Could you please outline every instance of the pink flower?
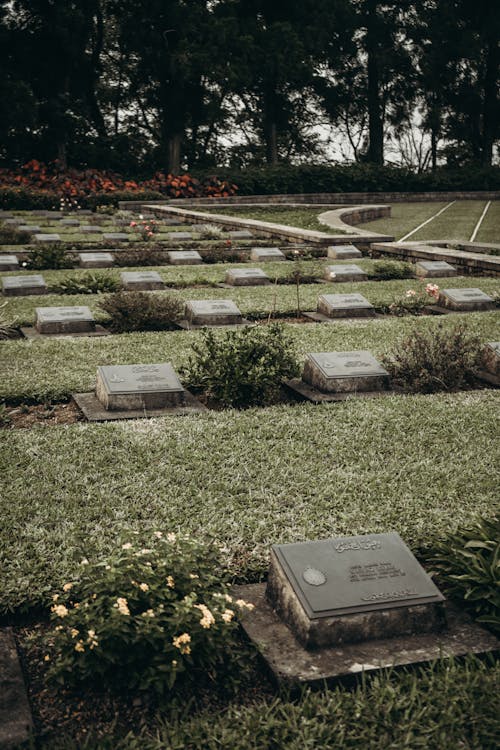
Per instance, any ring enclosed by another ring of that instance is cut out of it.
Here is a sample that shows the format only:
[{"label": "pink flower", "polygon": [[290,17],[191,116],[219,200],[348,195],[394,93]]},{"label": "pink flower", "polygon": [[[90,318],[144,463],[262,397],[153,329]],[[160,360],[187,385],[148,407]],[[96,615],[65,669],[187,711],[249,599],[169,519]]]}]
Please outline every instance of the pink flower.
[{"label": "pink flower", "polygon": [[406,297],[412,297],[416,296],[416,291],[411,289],[406,291]]},{"label": "pink flower", "polygon": [[133,221],[131,222],[130,223],[130,227],[136,227],[137,225],[138,224],[134,221]]},{"label": "pink flower", "polygon": [[427,284],[425,289],[428,294],[436,298],[436,300],[439,296],[439,286],[435,284],[430,283],[428,284]]}]

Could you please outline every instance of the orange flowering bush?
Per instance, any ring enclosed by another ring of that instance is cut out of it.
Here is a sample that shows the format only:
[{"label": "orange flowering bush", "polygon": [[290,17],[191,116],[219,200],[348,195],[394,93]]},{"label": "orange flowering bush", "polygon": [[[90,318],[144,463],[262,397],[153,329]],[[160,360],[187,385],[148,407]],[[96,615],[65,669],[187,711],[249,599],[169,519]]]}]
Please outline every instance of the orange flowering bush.
[{"label": "orange flowering bush", "polygon": [[135,193],[147,191],[154,191],[171,198],[216,197],[225,197],[236,194],[237,187],[229,182],[210,177],[200,181],[188,174],[175,175],[158,172],[150,179],[145,181],[128,180],[116,173],[104,170],[88,169],[81,170],[70,168],[65,170],[61,169],[57,161],[46,164],[33,159],[17,170],[0,168],[0,189],[24,189],[52,195],[59,200],[70,206],[89,196],[117,193]]}]

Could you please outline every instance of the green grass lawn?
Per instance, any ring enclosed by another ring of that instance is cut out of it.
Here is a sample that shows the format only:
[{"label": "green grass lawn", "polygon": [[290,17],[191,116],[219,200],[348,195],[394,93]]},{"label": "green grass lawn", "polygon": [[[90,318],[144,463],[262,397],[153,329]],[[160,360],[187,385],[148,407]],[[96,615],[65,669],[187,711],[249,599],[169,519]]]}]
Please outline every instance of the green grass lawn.
[{"label": "green grass lawn", "polygon": [[[257,318],[266,317],[271,313],[294,314],[297,309],[297,294],[295,284],[272,284],[267,286],[218,288],[209,286],[192,286],[168,292],[153,292],[157,294],[173,294],[186,301],[192,299],[232,299],[239,307],[243,314]],[[354,282],[314,284],[300,284],[300,310],[311,311],[316,309],[318,296],[322,294],[360,292],[377,308],[386,307],[409,289],[423,289],[428,280],[407,279],[403,280]],[[96,320],[104,323],[106,316],[97,308],[102,295],[65,295],[52,294],[3,298],[6,303],[4,314],[19,325],[30,325],[34,323],[36,307],[88,305],[95,314]],[[224,279],[225,273],[230,267],[237,267],[242,264],[226,264],[201,267],[186,267],[182,270],[164,266],[155,268],[166,282],[175,281],[185,284],[213,284]],[[459,288],[478,287],[488,294],[498,293],[500,289],[500,280],[496,278],[460,276],[448,279],[433,279],[441,288]],[[282,278],[294,270],[292,263],[261,264],[271,278]],[[304,272],[322,275],[322,269],[328,265],[334,265],[336,261],[326,260],[305,262],[302,267]],[[49,285],[69,274],[82,275],[83,271],[43,271],[42,274]],[[375,261],[366,260],[358,263],[369,273],[373,270]],[[107,273],[119,279],[119,271],[113,269]],[[17,271],[4,275],[17,275]],[[101,269],[94,273],[105,273]]]},{"label": "green grass lawn", "polygon": [[262,221],[287,225],[300,228],[324,232],[334,235],[342,235],[350,232],[338,229],[334,229],[318,221],[318,216],[325,211],[324,207],[316,209],[304,208],[293,208],[282,206],[271,205],[268,207],[260,207],[240,209],[234,208],[230,206],[216,209],[203,207],[201,210],[213,213],[222,213],[237,217],[254,219]]},{"label": "green grass lawn", "polygon": [[[208,411],[198,415],[94,424],[86,423],[0,431],[0,617],[49,604],[53,590],[69,579],[82,558],[101,558],[132,529],[145,539],[154,530],[187,532],[196,537],[225,543],[228,565],[236,580],[260,581],[267,572],[270,545],[344,535],[397,531],[417,554],[434,540],[483,515],[489,517],[500,510],[499,494],[498,391],[484,389],[450,394],[394,396],[319,405],[289,403],[261,409]],[[438,663],[412,672],[383,673],[351,690],[341,688],[304,693],[297,698],[259,686],[260,670],[250,672],[256,687],[201,711],[187,703],[184,713],[164,713],[124,737],[116,730],[80,743],[64,736],[64,725],[39,743],[43,750],[257,750],[325,749],[494,750],[500,734],[499,666],[470,659],[463,664]],[[72,392],[93,390],[98,365],[171,361],[177,371],[186,363],[199,331],[118,334],[109,337],[0,341],[0,402],[65,400]],[[435,317],[390,317],[323,324],[285,324],[301,360],[306,352],[367,349],[380,357],[415,330],[430,331],[462,322],[484,342],[498,339],[498,311]],[[157,267],[164,281],[189,285],[174,292],[183,300],[233,298],[244,314],[294,313],[297,303],[294,285],[222,289],[206,286],[222,281],[227,270],[242,264],[216,264],[196,267]],[[359,291],[377,307],[384,307],[410,288],[420,288],[422,281],[409,280],[300,286],[301,310],[314,310],[319,294]],[[106,317],[97,310],[99,295],[50,295],[6,299],[5,313],[19,324],[33,324],[35,306],[89,305],[101,322]],[[372,230],[403,235],[446,203],[393,205],[393,218],[363,225]],[[485,203],[464,201],[445,212],[428,230],[460,234],[468,240]],[[256,218],[326,231],[316,220],[321,210],[274,208],[250,211]],[[498,278],[459,277],[435,280],[441,287],[479,287],[488,293],[499,292]],[[499,201],[492,203],[477,240],[498,242]],[[295,267],[291,262],[261,265],[272,278],[285,276]],[[39,271],[51,285],[63,276],[88,274],[88,270]],[[303,261],[304,273],[316,273],[335,260]],[[365,259],[358,263],[370,273],[378,262]],[[121,269],[94,271],[118,277]]]},{"label": "green grass lawn", "polygon": [[179,530],[226,543],[229,549],[230,564],[235,573],[247,579],[266,571],[270,544],[350,534],[398,531],[413,549],[479,514],[490,515],[498,505],[499,460],[495,413],[499,404],[499,394],[488,390],[448,395],[424,396],[398,396],[325,405],[280,406],[239,412],[228,410],[186,417],[7,431],[2,434],[2,524],[0,528],[0,610],[24,608],[47,599],[53,587],[68,579],[79,559],[104,554],[126,528],[145,533],[155,530]]},{"label": "green grass lawn", "polygon": [[[410,237],[408,241],[449,239],[454,240],[469,241],[475,227],[486,204],[486,201],[456,201],[439,216]],[[380,233],[388,233],[399,239],[428,219],[446,206],[448,202],[413,203],[396,203],[391,205],[391,219],[381,219],[363,224],[363,227]],[[476,237],[476,241],[500,243],[500,201],[493,201]]]},{"label": "green grass lawn", "polygon": [[[29,341],[23,340],[6,341],[0,344],[0,399],[18,403],[23,401],[64,400],[71,392],[90,391],[94,388],[97,365],[114,364],[153,363],[170,360],[177,369],[186,363],[192,344],[200,338],[199,330],[123,334],[100,338],[70,338]],[[388,352],[399,339],[405,337],[413,330],[434,330],[441,326],[450,328],[460,321],[466,321],[468,329],[479,336],[484,342],[498,340],[498,312],[483,312],[440,317],[407,317],[402,319],[388,316],[382,319],[360,319],[356,321],[340,321],[334,325],[320,324],[286,325],[301,356],[310,351],[327,351],[369,349],[377,356]]]}]

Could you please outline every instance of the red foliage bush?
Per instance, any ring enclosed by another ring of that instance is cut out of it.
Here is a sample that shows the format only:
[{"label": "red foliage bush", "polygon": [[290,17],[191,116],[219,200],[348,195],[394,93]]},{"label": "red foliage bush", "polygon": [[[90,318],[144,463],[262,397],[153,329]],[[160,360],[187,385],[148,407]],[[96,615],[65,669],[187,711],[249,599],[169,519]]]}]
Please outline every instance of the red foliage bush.
[{"label": "red foliage bush", "polygon": [[236,194],[237,186],[213,177],[200,181],[187,174],[177,176],[158,172],[150,180],[142,181],[127,180],[114,172],[90,169],[81,170],[71,169],[62,170],[57,162],[45,164],[35,160],[31,160],[16,171],[0,167],[0,188],[22,188],[51,194],[59,199],[75,202],[90,195],[101,194],[109,194],[115,192],[140,192],[152,190],[173,198],[209,197],[223,197]]}]

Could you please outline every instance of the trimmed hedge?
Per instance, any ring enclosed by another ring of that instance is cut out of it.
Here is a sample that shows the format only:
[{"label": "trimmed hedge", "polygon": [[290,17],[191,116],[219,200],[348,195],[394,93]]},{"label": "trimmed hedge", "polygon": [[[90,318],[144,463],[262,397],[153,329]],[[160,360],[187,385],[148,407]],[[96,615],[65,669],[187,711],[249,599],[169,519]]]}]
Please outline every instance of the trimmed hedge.
[{"label": "trimmed hedge", "polygon": [[[296,166],[282,165],[274,167],[250,168],[240,171],[220,168],[219,174],[221,178],[238,185],[238,195],[358,192],[378,192],[389,191],[406,192],[472,190],[500,190],[500,168],[496,167],[487,168],[469,167],[458,169],[441,168],[435,171],[418,174],[407,169],[386,166],[382,167],[364,164],[330,166],[300,165]],[[200,180],[204,173],[192,171]]]},{"label": "trimmed hedge", "polygon": [[[24,188],[0,188],[0,209],[17,210],[58,210],[60,206],[60,196],[55,193]],[[98,205],[112,205],[118,207],[119,201],[153,201],[165,199],[165,195],[155,191],[136,192],[126,191],[117,191],[110,193],[97,193],[79,198],[81,208],[94,210]]]}]

